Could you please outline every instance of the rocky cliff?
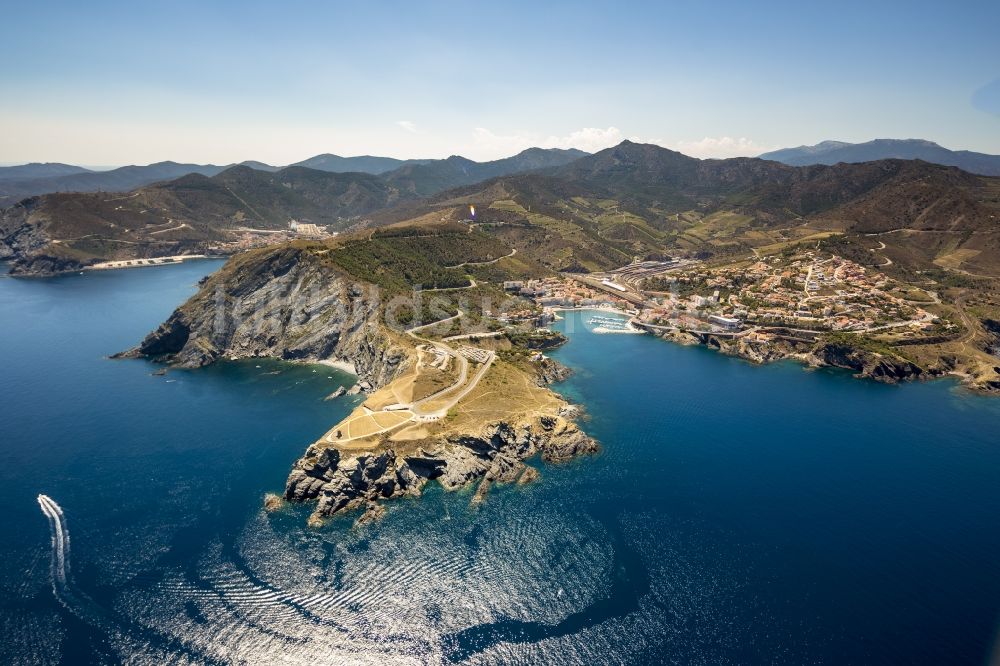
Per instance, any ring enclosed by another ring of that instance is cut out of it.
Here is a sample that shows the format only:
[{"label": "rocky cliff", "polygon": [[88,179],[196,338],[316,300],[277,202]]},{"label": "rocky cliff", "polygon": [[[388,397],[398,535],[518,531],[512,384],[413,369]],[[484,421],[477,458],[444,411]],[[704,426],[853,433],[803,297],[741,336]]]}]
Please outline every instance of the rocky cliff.
[{"label": "rocky cliff", "polygon": [[234,257],[223,268],[203,283],[198,293],[176,311],[161,326],[145,338],[138,347],[120,356],[154,358],[183,368],[204,366],[222,358],[271,357],[288,360],[344,360],[353,364],[360,379],[376,389],[388,383],[406,367],[409,352],[379,323],[377,295],[368,287],[322,261],[314,254],[290,245],[279,249],[256,251]]},{"label": "rocky cliff", "polygon": [[542,386],[563,381],[569,378],[572,374],[572,369],[553,359],[545,357],[535,367],[536,379],[538,384]]},{"label": "rocky cliff", "polygon": [[523,460],[539,454],[546,461],[557,462],[597,451],[597,443],[563,416],[544,416],[517,423],[502,421],[485,424],[479,433],[433,437],[408,448],[409,453],[399,454],[391,447],[351,454],[320,443],[314,444],[296,464],[288,478],[284,498],[294,502],[317,501],[316,508],[310,520],[314,524],[324,517],[382,500],[407,495],[418,495],[429,480],[436,479],[447,489],[456,489],[476,482],[480,483],[473,501],[480,501],[493,483],[527,482],[537,477],[537,471],[525,465]]},{"label": "rocky cliff", "polygon": [[984,345],[984,349],[987,353],[1000,358],[1000,321],[987,318],[981,321],[986,337],[986,341]]},{"label": "rocky cliff", "polygon": [[787,359],[794,359],[814,367],[836,367],[854,371],[857,377],[863,377],[886,383],[894,383],[924,378],[941,374],[941,372],[931,372],[897,355],[877,352],[844,344],[777,338],[765,341],[746,338],[726,338],[680,331],[664,331],[656,334],[664,339],[683,344],[702,344],[726,354],[743,358],[755,363],[766,363]]},{"label": "rocky cliff", "polygon": [[51,240],[40,225],[29,223],[29,213],[32,200],[28,200],[21,205],[0,211],[0,259],[13,260],[10,271],[10,275],[47,275],[80,269],[81,265],[79,261],[66,257],[60,257],[44,251],[51,246]]},{"label": "rocky cliff", "polygon": [[925,375],[925,371],[915,364],[900,357],[871,351],[840,344],[827,343],[819,345],[812,351],[812,357],[821,365],[843,368],[855,371],[857,377],[866,377],[879,381],[889,383],[919,379]]}]

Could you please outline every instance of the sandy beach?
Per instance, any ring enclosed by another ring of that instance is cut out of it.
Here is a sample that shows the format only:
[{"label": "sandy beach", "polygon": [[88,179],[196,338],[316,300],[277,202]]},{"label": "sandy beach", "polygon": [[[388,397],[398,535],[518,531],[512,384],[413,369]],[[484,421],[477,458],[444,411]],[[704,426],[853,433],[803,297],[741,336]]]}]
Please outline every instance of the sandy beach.
[{"label": "sandy beach", "polygon": [[94,270],[112,270],[119,269],[169,265],[180,263],[184,261],[193,260],[214,258],[207,255],[182,255],[158,257],[140,258],[125,260],[116,260],[96,263],[83,267],[83,270],[93,271]]},{"label": "sandy beach", "polygon": [[354,365],[347,361],[332,359],[318,361],[321,364],[342,371],[355,376],[359,375]]}]

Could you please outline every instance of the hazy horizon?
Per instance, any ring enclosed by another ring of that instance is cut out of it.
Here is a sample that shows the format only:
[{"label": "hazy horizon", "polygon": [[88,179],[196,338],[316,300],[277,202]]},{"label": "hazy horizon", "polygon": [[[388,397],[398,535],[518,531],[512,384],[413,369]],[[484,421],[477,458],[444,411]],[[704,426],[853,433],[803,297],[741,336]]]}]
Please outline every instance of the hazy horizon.
[{"label": "hazy horizon", "polygon": [[[146,166],[160,162],[171,161],[184,164],[190,163],[195,164],[191,160],[179,159],[169,159],[167,160],[158,160],[154,162],[105,165],[77,164],[72,165],[95,171],[108,171],[127,166]],[[407,156],[377,155],[369,153],[354,155],[337,155],[342,158],[371,157],[390,157],[401,160],[420,159],[443,159],[441,158],[429,158],[417,155]],[[286,167],[323,154],[336,154],[329,151],[318,153],[300,158],[286,164],[267,163],[269,167]],[[263,162],[263,160],[256,160],[252,158],[230,162],[207,162],[198,164],[222,166],[233,165],[251,161]],[[0,167],[19,166],[31,163],[43,163],[37,159],[27,162],[0,161]],[[817,141],[811,144],[803,144],[799,146],[783,146],[769,149],[761,152],[767,152],[781,148],[794,148],[821,143]],[[866,141],[850,142],[854,143],[863,143],[880,139],[888,139],[901,140],[899,137],[877,137]],[[700,157],[684,151],[678,151],[690,156],[702,159],[719,159],[713,156]],[[588,152],[592,153],[620,144],[620,141],[602,148],[596,148]],[[956,148],[949,146],[942,147],[952,150],[971,150],[975,152],[984,152],[971,149]],[[488,159],[500,159],[513,156],[517,153],[510,154]],[[902,140],[923,140],[923,137],[908,137]],[[66,163],[59,160],[49,160],[50,163]],[[821,141],[839,141],[838,139],[825,139]],[[673,150],[679,149],[669,146],[662,146]],[[655,142],[647,142],[656,145],[662,145]],[[447,156],[457,155],[457,153],[451,153]],[[746,156],[756,157],[756,154]],[[641,139],[628,139],[639,141]],[[533,148],[539,146],[529,146]]]},{"label": "hazy horizon", "polygon": [[162,161],[227,164],[251,159],[282,166],[322,153],[439,159],[456,153],[480,161],[510,156],[530,146],[599,150],[628,139],[658,144],[697,157],[753,156],[771,150],[834,139],[857,143],[877,138],[922,138],[952,149],[1000,154],[1000,43],[991,32],[1000,21],[997,3],[967,2],[961,12],[935,3],[843,3],[825,8],[775,2],[764,8],[724,2],[709,10],[689,4],[620,7],[608,2],[481,6],[444,2],[415,6],[392,3],[376,6],[245,3],[138,5],[101,1],[84,6],[46,2],[7,7],[9,31],[0,49],[7,66],[0,76],[6,97],[0,109],[0,163],[145,164]]}]

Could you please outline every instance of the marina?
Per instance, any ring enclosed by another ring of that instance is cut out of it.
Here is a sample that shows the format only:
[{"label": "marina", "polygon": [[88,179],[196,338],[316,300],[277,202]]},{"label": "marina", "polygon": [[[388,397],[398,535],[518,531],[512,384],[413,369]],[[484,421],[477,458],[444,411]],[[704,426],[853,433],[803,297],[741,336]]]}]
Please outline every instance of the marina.
[{"label": "marina", "polygon": [[602,334],[614,333],[623,334],[640,334],[645,332],[636,328],[631,324],[631,320],[628,320],[617,317],[611,317],[599,315],[595,315],[587,320],[588,325],[593,326],[592,332]]}]

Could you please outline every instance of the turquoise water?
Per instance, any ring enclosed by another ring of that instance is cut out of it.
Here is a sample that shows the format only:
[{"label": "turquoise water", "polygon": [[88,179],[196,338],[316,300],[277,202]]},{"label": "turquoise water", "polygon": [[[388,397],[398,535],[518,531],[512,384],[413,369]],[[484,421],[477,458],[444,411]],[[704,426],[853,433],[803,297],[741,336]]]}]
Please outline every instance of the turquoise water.
[{"label": "turquoise water", "polygon": [[[434,486],[420,499],[391,502],[384,521],[355,531],[348,516],[318,531],[305,528],[306,506],[267,515],[260,510],[263,493],[281,490],[288,468],[306,446],[352,408],[351,399],[321,400],[348,377],[324,367],[244,362],[153,377],[150,363],[104,358],[135,343],[190,294],[217,262],[200,263],[38,280],[0,279],[0,501],[6,509],[0,539],[0,663],[443,663],[836,663],[982,664],[989,661],[1000,616],[1000,401],[966,394],[947,382],[892,387],[854,380],[842,372],[807,372],[792,364],[758,367],[699,348],[682,348],[645,336],[590,334],[585,314],[571,313],[560,324],[571,342],[554,354],[578,372],[558,389],[587,408],[585,428],[603,442],[601,455],[543,468],[536,486],[497,489],[480,509],[469,508],[469,492],[447,493]],[[58,520],[49,521],[35,498],[42,492],[56,502]],[[53,568],[54,534],[66,536],[63,561]]]}]

